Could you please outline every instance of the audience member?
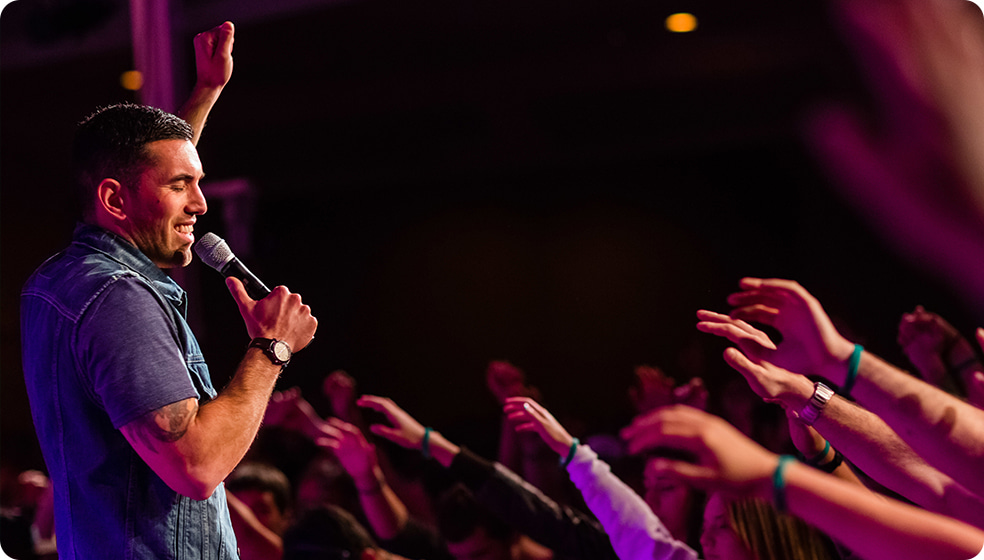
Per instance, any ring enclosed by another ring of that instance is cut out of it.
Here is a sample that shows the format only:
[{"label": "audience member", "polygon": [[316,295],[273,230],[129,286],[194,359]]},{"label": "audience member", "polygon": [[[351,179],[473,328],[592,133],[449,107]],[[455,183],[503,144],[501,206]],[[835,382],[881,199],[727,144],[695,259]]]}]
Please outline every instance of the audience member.
[{"label": "audience member", "polygon": [[365,395],[358,400],[359,405],[382,413],[389,424],[374,424],[370,427],[373,433],[404,447],[421,451],[424,456],[431,457],[447,470],[451,476],[465,484],[482,506],[520,532],[552,550],[558,557],[597,560],[617,558],[607,535],[597,521],[572,508],[558,504],[501,464],[488,462],[466,449],[450,442],[439,432],[425,427],[396,405],[391,399]]},{"label": "audience member", "polygon": [[275,467],[261,463],[242,462],[226,480],[227,499],[229,503],[231,519],[236,534],[242,560],[262,560],[281,557],[283,550],[282,537],[290,521],[292,513],[290,485],[285,474]]},{"label": "audience member", "polygon": [[858,486],[801,464],[788,456],[778,456],[752,441],[722,419],[690,407],[673,405],[639,417],[622,432],[632,452],[641,452],[648,449],[669,447],[691,455],[691,461],[663,460],[655,468],[674,477],[713,492],[723,492],[739,498],[756,498],[771,502],[778,511],[787,511],[841,542],[864,559],[916,560],[930,558],[941,560],[965,560],[982,552],[984,532],[956,520],[862,490]]},{"label": "audience member", "polygon": [[[699,557],[696,552],[671,534],[662,522],[629,487],[611,473],[608,467],[588,446],[579,444],[547,410],[531,399],[515,398],[507,401],[505,411],[516,424],[517,430],[537,433],[561,458],[562,463],[611,538],[613,546],[621,559],[643,559],[690,560]],[[716,559],[761,560],[832,559],[837,557],[832,543],[800,522],[787,516],[779,516],[758,504],[739,502],[730,506],[719,494],[709,500],[705,511],[700,543],[707,558]],[[654,462],[653,470],[658,471],[656,466],[667,460],[662,458]]]}]

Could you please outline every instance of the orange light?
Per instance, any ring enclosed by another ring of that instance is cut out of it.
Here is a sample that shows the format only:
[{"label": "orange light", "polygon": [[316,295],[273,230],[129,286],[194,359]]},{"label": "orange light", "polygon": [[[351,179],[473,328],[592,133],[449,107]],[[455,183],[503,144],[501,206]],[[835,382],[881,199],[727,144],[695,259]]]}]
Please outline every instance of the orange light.
[{"label": "orange light", "polygon": [[680,33],[693,32],[697,27],[697,19],[693,14],[687,13],[676,13],[667,17],[665,23],[667,29],[672,32]]},{"label": "orange light", "polygon": [[139,90],[143,84],[143,78],[141,72],[134,70],[123,72],[120,78],[120,83],[123,88],[133,91]]}]

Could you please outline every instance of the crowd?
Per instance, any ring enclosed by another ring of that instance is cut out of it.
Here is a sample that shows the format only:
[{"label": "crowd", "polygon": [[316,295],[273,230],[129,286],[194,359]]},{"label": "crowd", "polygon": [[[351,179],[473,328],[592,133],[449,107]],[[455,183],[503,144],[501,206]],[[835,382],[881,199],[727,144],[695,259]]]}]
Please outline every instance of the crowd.
[{"label": "crowd", "polygon": [[[558,397],[543,394],[509,361],[491,360],[484,374],[489,391],[503,410],[498,455],[488,459],[445,437],[439,426],[425,426],[390,396],[359,395],[354,377],[340,370],[327,375],[322,386],[331,413],[322,417],[296,388],[272,393],[279,371],[313,336],[318,323],[296,295],[279,286],[269,297],[253,302],[236,279],[228,282],[254,342],[228,388],[216,392],[183,316],[186,299],[158,269],[187,264],[186,243],[171,254],[163,249],[173,238],[147,239],[149,200],[128,194],[127,180],[144,181],[148,172],[129,162],[132,178],[106,179],[106,165],[93,167],[95,212],[77,232],[76,245],[89,244],[136,271],[80,275],[79,285],[99,281],[90,299],[52,295],[62,257],[45,266],[25,291],[25,325],[71,331],[70,346],[43,339],[24,349],[32,406],[51,475],[31,471],[3,483],[4,491],[16,490],[17,511],[4,512],[5,533],[16,529],[30,555],[50,555],[56,540],[61,558],[88,557],[101,546],[83,511],[87,497],[126,521],[118,536],[129,558],[158,557],[168,545],[182,553],[215,547],[248,560],[372,558],[525,560],[596,559],[984,559],[984,393],[984,327],[968,337],[921,305],[900,318],[897,339],[909,362],[906,370],[882,359],[838,331],[818,299],[793,279],[742,278],[724,310],[696,310],[696,330],[731,343],[722,358],[760,402],[778,406],[785,415],[765,426],[749,417],[741,392],[716,395],[699,376],[679,383],[655,366],[639,365],[625,393],[635,418],[615,436],[569,430],[543,406]],[[974,307],[984,308],[984,116],[984,21],[978,8],[961,0],[868,0],[835,5],[885,111],[880,123],[863,122],[849,107],[832,106],[816,111],[808,131],[821,158],[887,237],[935,264]],[[182,119],[130,106],[108,111],[166,122],[170,130],[149,140],[152,161],[177,162],[180,190],[178,240],[206,205],[196,183],[202,174],[194,147],[209,109],[231,73],[232,25],[227,24],[199,37],[199,79],[213,85],[197,89]],[[143,362],[99,341],[108,331],[123,339],[140,330],[137,319],[159,324],[153,339],[184,352],[174,360],[162,350],[153,360],[197,364],[188,381],[182,365],[161,388],[153,377],[139,387],[155,400],[143,403],[117,384],[134,382],[105,372],[148,369]],[[53,369],[74,367],[69,388],[48,388],[50,355],[66,359]],[[111,290],[126,303],[126,318],[98,299]],[[98,113],[82,128],[95,139],[106,135]],[[140,483],[117,504],[107,486]],[[73,445],[104,446],[107,453],[70,456]],[[91,427],[60,424],[71,413],[91,420]],[[712,395],[723,403],[718,416],[707,411]],[[87,427],[99,437],[67,442]]]}]

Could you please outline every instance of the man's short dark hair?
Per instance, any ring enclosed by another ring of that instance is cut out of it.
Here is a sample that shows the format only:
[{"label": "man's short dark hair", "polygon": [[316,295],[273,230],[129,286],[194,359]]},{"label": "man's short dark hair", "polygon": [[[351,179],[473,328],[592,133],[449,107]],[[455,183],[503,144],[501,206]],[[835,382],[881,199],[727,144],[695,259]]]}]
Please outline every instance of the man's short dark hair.
[{"label": "man's short dark hair", "polygon": [[376,545],[369,533],[349,512],[335,506],[328,505],[309,510],[286,531],[283,541],[284,549],[283,560],[338,560],[359,558],[365,549],[375,549]]},{"label": "man's short dark hair", "polygon": [[73,167],[84,218],[89,217],[93,209],[96,186],[105,178],[113,178],[125,186],[132,187],[141,173],[152,163],[145,146],[149,143],[162,140],[190,140],[194,137],[192,127],[181,118],[156,108],[129,103],[123,103],[98,109],[78,125],[73,148]]},{"label": "man's short dark hair", "polygon": [[440,533],[449,542],[456,543],[461,542],[468,538],[479,528],[484,528],[487,535],[494,540],[509,542],[514,534],[514,529],[492,514],[477,502],[471,491],[462,484],[456,484],[440,496],[437,507],[437,519]]},{"label": "man's short dark hair", "polygon": [[244,462],[235,469],[226,482],[226,489],[233,492],[248,490],[256,490],[262,492],[270,491],[273,496],[275,504],[282,514],[286,513],[290,506],[291,498],[291,491],[290,484],[285,474],[275,467],[264,463],[252,462]]}]

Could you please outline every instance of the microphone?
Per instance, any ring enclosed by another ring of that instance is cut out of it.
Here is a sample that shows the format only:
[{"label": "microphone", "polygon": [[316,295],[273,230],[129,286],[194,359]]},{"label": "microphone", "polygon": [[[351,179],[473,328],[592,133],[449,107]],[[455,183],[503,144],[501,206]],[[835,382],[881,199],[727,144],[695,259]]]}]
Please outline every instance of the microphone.
[{"label": "microphone", "polygon": [[237,259],[230,249],[226,241],[210,232],[204,234],[194,246],[195,252],[204,263],[218,271],[226,278],[231,277],[237,278],[242,282],[249,297],[256,301],[262,299],[270,293],[270,289],[261,282],[242,262]]}]

